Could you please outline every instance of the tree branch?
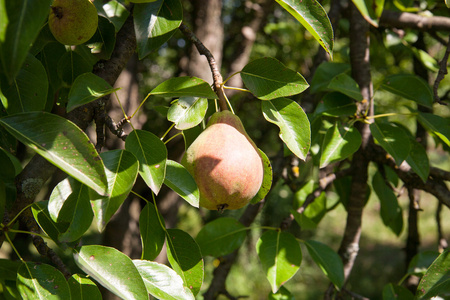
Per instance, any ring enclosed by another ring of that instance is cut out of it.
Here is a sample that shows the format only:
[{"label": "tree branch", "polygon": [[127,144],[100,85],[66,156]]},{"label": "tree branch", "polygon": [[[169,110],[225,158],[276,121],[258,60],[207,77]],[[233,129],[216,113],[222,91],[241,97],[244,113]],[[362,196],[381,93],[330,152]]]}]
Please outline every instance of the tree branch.
[{"label": "tree branch", "polygon": [[430,17],[406,12],[399,12],[387,10],[384,10],[380,18],[380,26],[400,28],[403,29],[408,29],[406,28],[428,31],[432,30],[437,31],[439,30],[444,31],[450,31],[450,18],[447,17],[435,16]]},{"label": "tree branch", "polygon": [[221,110],[228,110],[228,107],[226,98],[223,87],[223,79],[221,74],[218,68],[214,57],[212,54],[195,35],[183,22],[179,28],[182,33],[195,45],[200,54],[206,57],[212,73],[213,77],[213,83],[214,89],[218,97],[219,103]]},{"label": "tree branch", "polygon": [[441,101],[441,100],[438,94],[438,90],[440,83],[445,77],[448,73],[447,68],[448,61],[450,53],[450,40],[449,38],[446,50],[444,56],[440,62],[440,67],[436,78],[433,87],[434,96],[435,102],[442,104],[446,104]]}]

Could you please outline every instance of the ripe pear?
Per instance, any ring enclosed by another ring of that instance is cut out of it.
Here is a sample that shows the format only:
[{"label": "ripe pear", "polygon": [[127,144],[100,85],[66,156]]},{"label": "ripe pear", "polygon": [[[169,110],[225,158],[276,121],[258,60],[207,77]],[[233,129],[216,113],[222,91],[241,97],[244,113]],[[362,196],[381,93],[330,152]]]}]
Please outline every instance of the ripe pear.
[{"label": "ripe pear", "polygon": [[182,163],[194,178],[200,191],[200,206],[211,210],[238,209],[244,206],[258,193],[263,181],[263,161],[256,146],[247,134],[239,117],[228,111],[221,111],[213,114],[210,119],[205,130],[196,138],[186,151]]},{"label": "ripe pear", "polygon": [[77,45],[82,44],[89,40],[96,32],[98,25],[98,16],[96,8],[90,0],[55,0],[51,7],[48,21],[50,30],[57,41],[65,45]]}]

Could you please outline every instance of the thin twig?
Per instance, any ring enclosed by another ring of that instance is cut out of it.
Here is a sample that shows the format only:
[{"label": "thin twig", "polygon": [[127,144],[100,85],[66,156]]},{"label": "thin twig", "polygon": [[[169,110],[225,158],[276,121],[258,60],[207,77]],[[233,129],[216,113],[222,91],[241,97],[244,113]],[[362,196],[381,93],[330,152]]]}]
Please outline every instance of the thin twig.
[{"label": "thin twig", "polygon": [[433,89],[435,102],[439,103],[440,104],[446,105],[446,103],[442,102],[438,94],[438,90],[440,83],[445,77],[448,73],[447,68],[448,60],[450,53],[450,40],[449,38],[446,50],[444,56],[440,62],[440,67],[436,79],[434,83]]},{"label": "thin twig", "polygon": [[213,83],[214,89],[218,97],[221,110],[228,110],[226,98],[224,93],[223,84],[223,79],[221,74],[217,66],[217,64],[213,55],[186,25],[182,23],[179,28],[182,33],[195,45],[200,54],[206,57],[212,73],[213,79]]}]

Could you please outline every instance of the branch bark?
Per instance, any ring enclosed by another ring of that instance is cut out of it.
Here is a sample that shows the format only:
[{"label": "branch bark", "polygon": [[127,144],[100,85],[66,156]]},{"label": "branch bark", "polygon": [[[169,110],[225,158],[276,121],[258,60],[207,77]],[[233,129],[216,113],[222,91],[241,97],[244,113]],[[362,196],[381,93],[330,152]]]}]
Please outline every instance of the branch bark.
[{"label": "branch bark", "polygon": [[415,29],[425,31],[450,31],[450,18],[446,17],[438,16],[432,16],[430,17],[412,13],[404,12],[399,12],[387,10],[384,10],[380,18],[380,26],[388,27],[392,27],[404,29]]}]

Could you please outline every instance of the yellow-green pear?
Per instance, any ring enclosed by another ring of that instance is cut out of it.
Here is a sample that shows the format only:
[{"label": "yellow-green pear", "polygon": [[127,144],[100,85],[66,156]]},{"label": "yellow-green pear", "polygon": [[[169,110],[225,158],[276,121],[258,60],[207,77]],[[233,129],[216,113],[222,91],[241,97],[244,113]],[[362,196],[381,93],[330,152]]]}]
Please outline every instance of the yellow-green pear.
[{"label": "yellow-green pear", "polygon": [[82,44],[89,40],[96,32],[98,25],[98,16],[96,8],[90,0],[55,0],[51,7],[48,21],[50,30],[57,41],[65,45],[77,45]]},{"label": "yellow-green pear", "polygon": [[182,163],[194,178],[200,191],[200,206],[211,210],[238,209],[246,205],[258,192],[263,182],[263,161],[256,146],[247,134],[239,117],[229,111],[215,112],[211,117],[206,128],[194,141],[186,151]]}]

